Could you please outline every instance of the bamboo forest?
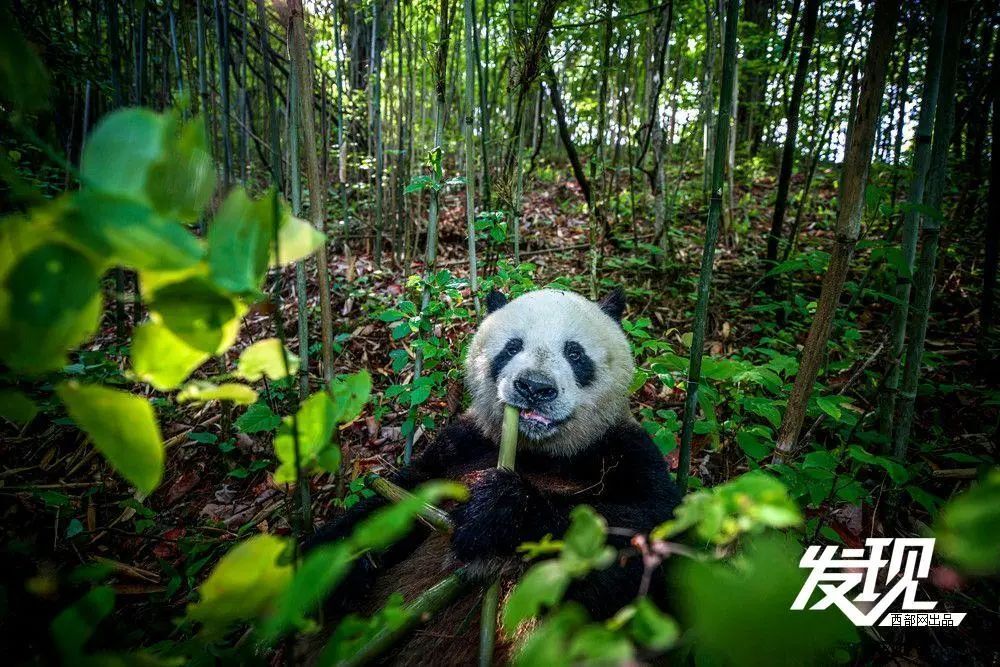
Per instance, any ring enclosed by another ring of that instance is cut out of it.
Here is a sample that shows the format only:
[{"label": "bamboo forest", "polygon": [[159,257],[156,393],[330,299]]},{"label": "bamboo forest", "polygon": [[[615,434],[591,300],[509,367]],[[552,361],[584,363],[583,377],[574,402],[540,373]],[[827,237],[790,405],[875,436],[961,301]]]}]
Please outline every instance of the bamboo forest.
[{"label": "bamboo forest", "polygon": [[1000,27],[996,0],[0,0],[0,650],[9,665],[993,665],[1000,663]]}]

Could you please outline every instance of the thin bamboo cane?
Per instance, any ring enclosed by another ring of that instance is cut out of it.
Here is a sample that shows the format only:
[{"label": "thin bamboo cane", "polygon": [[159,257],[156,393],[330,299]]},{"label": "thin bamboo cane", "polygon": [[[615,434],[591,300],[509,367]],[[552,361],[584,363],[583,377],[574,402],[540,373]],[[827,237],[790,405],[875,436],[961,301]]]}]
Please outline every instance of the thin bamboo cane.
[{"label": "thin bamboo cane", "polygon": [[[499,582],[494,582],[487,590],[483,603],[481,617],[479,666],[484,667],[492,664],[495,644],[496,623],[499,600]],[[505,405],[500,447],[497,467],[502,469],[513,470],[515,463],[518,435],[519,409],[510,405]]]},{"label": "thin bamboo cane", "polygon": [[706,323],[715,249],[718,239],[722,197],[721,193],[732,105],[731,101],[735,71],[738,0],[727,0],[725,35],[725,49],[723,60],[722,84],[717,122],[711,183],[711,196],[698,287],[698,297],[693,328],[687,384],[687,393],[680,446],[677,476],[677,483],[682,492],[686,490],[691,454],[691,443],[698,398]]}]

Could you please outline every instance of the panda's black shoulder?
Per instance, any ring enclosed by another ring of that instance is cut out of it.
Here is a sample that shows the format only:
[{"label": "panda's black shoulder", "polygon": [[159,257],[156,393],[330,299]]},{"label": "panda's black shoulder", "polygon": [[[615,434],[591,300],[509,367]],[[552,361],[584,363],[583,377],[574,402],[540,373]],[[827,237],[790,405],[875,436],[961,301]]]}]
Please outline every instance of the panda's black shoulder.
[{"label": "panda's black shoulder", "polygon": [[648,433],[634,419],[627,419],[609,429],[599,444],[602,454],[614,460],[615,466],[610,477],[612,482],[651,496],[651,500],[660,507],[672,509],[681,503],[681,494],[672,479],[663,455]]}]

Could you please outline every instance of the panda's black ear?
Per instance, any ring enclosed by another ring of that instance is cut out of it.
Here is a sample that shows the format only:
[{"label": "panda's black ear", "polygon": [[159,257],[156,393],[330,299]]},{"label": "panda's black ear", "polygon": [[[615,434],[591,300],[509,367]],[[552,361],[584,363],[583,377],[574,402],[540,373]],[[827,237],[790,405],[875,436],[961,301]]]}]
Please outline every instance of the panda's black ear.
[{"label": "panda's black ear", "polygon": [[624,291],[621,287],[617,287],[603,297],[598,303],[599,307],[614,320],[620,323],[626,306],[626,295]]},{"label": "panda's black ear", "polygon": [[487,313],[492,313],[506,305],[508,301],[507,297],[498,290],[492,289],[486,296]]}]

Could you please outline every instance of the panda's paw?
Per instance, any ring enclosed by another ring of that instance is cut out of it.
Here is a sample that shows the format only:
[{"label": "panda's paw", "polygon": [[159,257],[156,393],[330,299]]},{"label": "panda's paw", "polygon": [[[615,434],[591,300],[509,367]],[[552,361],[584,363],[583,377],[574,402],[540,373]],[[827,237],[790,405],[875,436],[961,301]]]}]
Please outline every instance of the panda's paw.
[{"label": "panda's paw", "polygon": [[537,503],[538,492],[516,472],[499,469],[492,469],[485,472],[470,488],[470,499],[453,512],[455,527],[452,537],[452,547],[456,556],[464,562],[468,562],[500,556],[511,556],[515,554],[516,548],[525,538],[525,518],[531,516],[532,509]]}]

